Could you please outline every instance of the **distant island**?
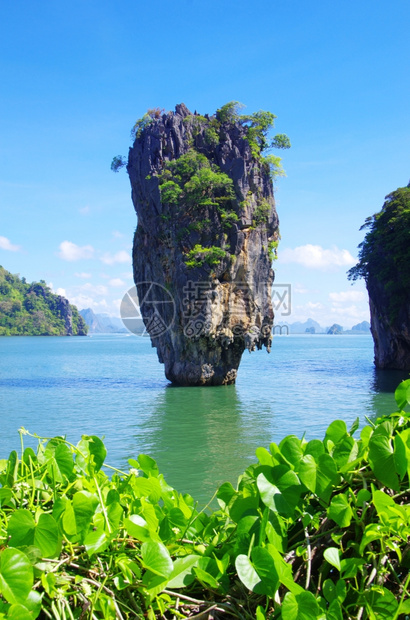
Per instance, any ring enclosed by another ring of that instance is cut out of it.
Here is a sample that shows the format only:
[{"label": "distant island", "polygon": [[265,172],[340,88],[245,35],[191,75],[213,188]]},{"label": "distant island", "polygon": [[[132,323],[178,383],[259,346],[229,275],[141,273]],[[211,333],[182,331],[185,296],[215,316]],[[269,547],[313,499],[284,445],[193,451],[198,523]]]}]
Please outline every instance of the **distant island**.
[{"label": "distant island", "polygon": [[[87,325],[89,334],[102,334],[125,333],[129,333],[129,330],[125,328],[121,318],[111,316],[106,313],[96,313],[90,308],[80,310],[80,314]],[[142,319],[141,318],[141,334],[145,329]]]},{"label": "distant island", "polygon": [[27,283],[26,279],[12,274],[0,265],[0,336],[87,336],[87,326],[76,307],[70,304],[64,296],[54,294],[44,280],[37,282]]},{"label": "distant island", "polygon": [[[342,326],[336,323],[327,327],[322,327],[318,322],[311,318],[303,322],[288,323],[275,325],[273,330],[273,334],[323,334],[336,335],[340,334],[347,335],[370,335],[370,322],[364,321],[355,325],[349,330],[345,330]],[[90,307],[79,311],[87,325],[89,334],[102,334],[129,333],[128,329],[124,327],[124,324],[120,318],[112,316],[107,313],[95,313]],[[141,317],[140,322],[140,329],[134,328],[133,333],[140,335],[147,335],[147,331]]]},{"label": "distant island", "polygon": [[342,326],[336,323],[328,327],[323,327],[313,319],[309,318],[304,322],[296,322],[291,324],[285,323],[286,324],[275,325],[274,330],[274,334],[282,334],[286,333],[295,334],[320,334],[337,335],[341,334],[346,335],[370,335],[370,324],[367,320],[355,325],[349,330],[344,330]]}]

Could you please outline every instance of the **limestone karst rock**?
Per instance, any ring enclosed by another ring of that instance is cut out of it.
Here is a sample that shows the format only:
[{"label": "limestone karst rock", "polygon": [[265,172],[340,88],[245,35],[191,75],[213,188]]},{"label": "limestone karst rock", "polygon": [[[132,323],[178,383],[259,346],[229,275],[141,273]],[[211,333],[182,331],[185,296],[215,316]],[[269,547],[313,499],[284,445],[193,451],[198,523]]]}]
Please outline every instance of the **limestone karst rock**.
[{"label": "limestone karst rock", "polygon": [[258,154],[250,136],[248,125],[232,115],[201,116],[191,113],[184,104],[179,104],[174,111],[164,114],[157,112],[145,117],[136,127],[135,141],[129,152],[127,169],[132,187],[132,199],[138,218],[133,250],[133,271],[143,318],[160,361],[165,364],[165,374],[170,381],[180,385],[214,385],[234,383],[244,349],[270,348],[273,319],[271,292],[274,275],[271,264],[279,234],[269,162]]},{"label": "limestone karst rock", "polygon": [[383,285],[374,277],[370,276],[367,281],[371,319],[371,331],[374,342],[375,364],[378,368],[385,369],[389,368],[410,370],[410,291],[408,291],[407,299],[398,310],[397,314],[391,315],[389,310],[390,300]]},{"label": "limestone karst rock", "polygon": [[410,370],[410,199],[410,185],[400,188],[388,195],[380,212],[367,219],[365,226],[369,228],[364,241],[360,246],[359,263],[349,271],[349,278],[354,280],[360,277],[365,279],[368,292],[371,318],[371,330],[374,342],[375,366],[381,369],[401,369]]}]

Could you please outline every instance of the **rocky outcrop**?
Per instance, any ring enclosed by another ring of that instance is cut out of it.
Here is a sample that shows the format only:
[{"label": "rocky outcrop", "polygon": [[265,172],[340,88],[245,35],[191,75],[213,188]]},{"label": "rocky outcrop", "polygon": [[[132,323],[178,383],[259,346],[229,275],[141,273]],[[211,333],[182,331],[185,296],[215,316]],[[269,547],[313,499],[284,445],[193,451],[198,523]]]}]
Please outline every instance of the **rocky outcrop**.
[{"label": "rocky outcrop", "polygon": [[[124,324],[122,320],[116,317],[111,316],[106,313],[99,313],[97,314],[90,308],[79,310],[81,316],[88,327],[88,334],[128,333],[128,330],[124,326]],[[143,324],[141,330],[142,332],[144,328]]]},{"label": "rocky outcrop", "polygon": [[73,334],[73,319],[71,307],[69,301],[65,298],[61,296],[58,296],[56,306],[57,304],[57,311],[61,318],[63,319],[65,327],[66,335],[71,337]]},{"label": "rocky outcrop", "polygon": [[335,323],[328,329],[326,333],[329,335],[339,335],[343,333],[343,327],[338,324]]},{"label": "rocky outcrop", "polygon": [[387,195],[381,211],[368,218],[362,228],[369,228],[364,240],[360,245],[359,261],[348,273],[350,279],[355,280],[361,277],[365,279],[369,297],[371,320],[371,332],[374,340],[375,366],[381,369],[403,369],[410,370],[410,245],[409,241],[410,221],[410,184],[406,187],[402,187]]},{"label": "rocky outcrop", "polygon": [[50,293],[49,287],[38,283],[34,283],[30,286],[29,293],[33,293],[38,297],[42,297],[56,316],[64,322],[64,328],[63,333],[67,336],[71,336],[76,335],[83,336],[87,335],[87,326],[83,318],[79,313],[76,307],[70,304],[69,300],[62,296]]},{"label": "rocky outcrop", "polygon": [[127,168],[131,182],[133,203],[138,217],[138,223],[134,238],[133,259],[134,276],[143,319],[169,380],[180,385],[214,385],[234,383],[244,349],[270,348],[273,319],[271,288],[274,276],[271,266],[271,258],[278,239],[278,218],[276,214],[269,163],[252,153],[246,126],[236,120],[194,115],[181,103],[174,112],[153,115],[138,127],[134,144],[129,153]]},{"label": "rocky outcrop", "polygon": [[391,310],[390,297],[382,283],[374,277],[370,276],[367,281],[371,319],[371,331],[374,342],[375,366],[381,369],[410,369],[410,293],[407,297],[407,301],[403,300],[396,312]]},{"label": "rocky outcrop", "polygon": [[367,321],[363,321],[360,323],[352,326],[351,331],[353,333],[364,334],[368,334],[370,330],[370,323]]}]

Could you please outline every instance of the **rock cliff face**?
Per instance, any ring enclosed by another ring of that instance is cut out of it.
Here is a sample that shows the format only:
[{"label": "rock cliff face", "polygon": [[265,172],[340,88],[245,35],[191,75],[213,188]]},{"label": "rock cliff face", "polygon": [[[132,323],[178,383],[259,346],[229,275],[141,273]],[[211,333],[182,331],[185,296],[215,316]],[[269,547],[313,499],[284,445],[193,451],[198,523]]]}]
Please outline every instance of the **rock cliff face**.
[{"label": "rock cliff face", "polygon": [[374,342],[375,364],[379,369],[405,369],[410,370],[410,296],[400,304],[398,312],[393,315],[389,312],[390,300],[383,285],[374,277],[369,277],[367,283],[371,317],[371,331]]},{"label": "rock cliff face", "polygon": [[179,104],[175,111],[152,118],[138,130],[134,144],[129,153],[127,168],[131,182],[133,203],[138,217],[138,225],[134,236],[133,269],[143,318],[160,361],[165,364],[165,375],[171,382],[181,385],[214,385],[234,383],[244,349],[270,348],[273,317],[271,290],[274,274],[271,267],[271,260],[278,237],[278,223],[268,162],[252,154],[246,126],[236,120],[225,120],[191,113],[184,104]]},{"label": "rock cliff face", "polygon": [[349,271],[349,278],[354,280],[360,277],[365,278],[368,291],[371,317],[371,332],[374,340],[375,364],[380,369],[403,369],[410,370],[410,245],[409,241],[410,221],[410,184],[406,187],[399,188],[387,196],[381,211],[367,219],[364,226],[369,229],[363,242],[360,247],[358,264]]},{"label": "rock cliff face", "polygon": [[37,297],[41,296],[46,301],[50,302],[50,297],[52,301],[52,308],[55,315],[64,322],[64,335],[69,336],[77,335],[82,336],[87,335],[87,326],[83,318],[79,313],[76,307],[71,305],[68,299],[60,295],[50,295],[48,288],[40,284],[36,283],[30,286],[29,293],[34,293]]}]

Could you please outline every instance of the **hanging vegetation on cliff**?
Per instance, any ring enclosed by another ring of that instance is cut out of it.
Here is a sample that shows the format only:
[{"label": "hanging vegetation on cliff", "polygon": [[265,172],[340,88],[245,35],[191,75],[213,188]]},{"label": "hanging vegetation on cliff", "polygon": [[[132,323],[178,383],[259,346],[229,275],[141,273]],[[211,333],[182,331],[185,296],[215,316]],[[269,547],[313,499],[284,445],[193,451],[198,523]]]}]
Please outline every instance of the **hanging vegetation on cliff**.
[{"label": "hanging vegetation on cliff", "polygon": [[407,187],[399,188],[387,196],[381,211],[368,218],[362,228],[368,230],[364,240],[359,246],[359,262],[348,271],[349,279],[354,280],[362,277],[367,281],[369,277],[374,277],[381,283],[390,297],[391,312],[393,312],[410,293],[410,183]]},{"label": "hanging vegetation on cliff", "polygon": [[354,281],[359,278],[365,279],[369,296],[371,319],[371,329],[375,346],[375,365],[380,368],[410,369],[410,207],[410,184],[406,187],[399,188],[387,196],[381,211],[368,218],[362,228],[368,229],[364,240],[359,247],[359,262],[348,273],[348,278]]}]

